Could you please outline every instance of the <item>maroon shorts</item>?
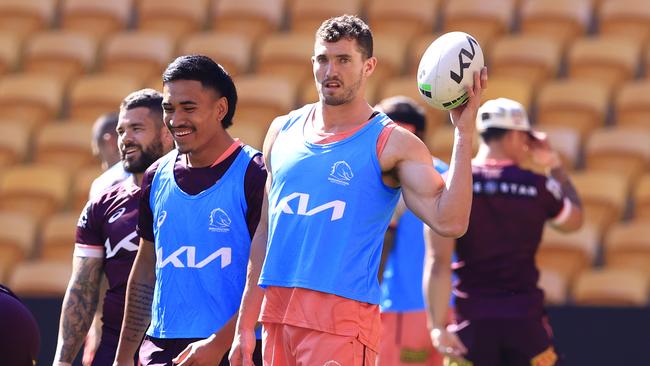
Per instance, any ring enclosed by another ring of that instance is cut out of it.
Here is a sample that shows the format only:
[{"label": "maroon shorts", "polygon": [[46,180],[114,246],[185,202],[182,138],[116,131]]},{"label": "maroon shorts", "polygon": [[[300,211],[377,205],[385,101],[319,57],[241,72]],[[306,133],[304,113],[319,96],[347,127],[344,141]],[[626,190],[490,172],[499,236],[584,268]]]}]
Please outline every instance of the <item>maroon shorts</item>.
[{"label": "maroon shorts", "polygon": [[458,336],[468,350],[466,358],[477,366],[555,366],[557,357],[553,348],[551,329],[545,317],[543,318],[496,319],[467,320],[459,325]]},{"label": "maroon shorts", "polygon": [[[96,351],[93,359],[92,366],[108,366],[112,365],[115,357],[119,340],[119,333],[115,331],[104,326],[102,329],[102,333],[100,342]],[[137,365],[138,364],[137,355],[137,351],[134,357],[134,364]]]},{"label": "maroon shorts", "polygon": [[[201,339],[202,338],[163,339],[146,336],[145,337],[140,347],[139,358],[141,366],[171,366],[173,365],[171,360],[177,357],[188,345]],[[257,366],[262,366],[261,355],[261,342],[258,339],[254,355],[254,361]],[[218,366],[229,366],[227,351],[223,358]]]}]

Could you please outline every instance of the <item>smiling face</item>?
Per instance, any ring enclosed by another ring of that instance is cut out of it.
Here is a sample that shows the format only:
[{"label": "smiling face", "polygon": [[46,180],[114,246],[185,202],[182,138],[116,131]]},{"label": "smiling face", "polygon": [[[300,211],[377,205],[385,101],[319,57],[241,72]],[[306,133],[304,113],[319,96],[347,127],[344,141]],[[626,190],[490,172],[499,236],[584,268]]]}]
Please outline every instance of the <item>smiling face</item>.
[{"label": "smiling face", "polygon": [[178,149],[181,153],[199,155],[207,151],[212,147],[214,139],[225,132],[221,123],[227,111],[227,99],[219,96],[216,91],[209,88],[204,88],[200,81],[192,80],[176,80],[164,84],[163,91],[163,100],[164,122],[171,133]]},{"label": "smiling face", "polygon": [[313,72],[320,99],[324,104],[335,106],[349,103],[357,97],[364,97],[365,80],[372,73],[377,60],[373,57],[365,59],[358,46],[356,40],[343,38],[335,42],[327,42],[317,37],[312,58]]},{"label": "smiling face", "polygon": [[118,144],[121,160],[126,171],[132,173],[142,173],[154,162],[164,154],[165,149],[161,140],[161,133],[160,122],[156,123],[149,109],[145,107],[139,107],[128,110],[121,109],[116,130],[118,134]]}]

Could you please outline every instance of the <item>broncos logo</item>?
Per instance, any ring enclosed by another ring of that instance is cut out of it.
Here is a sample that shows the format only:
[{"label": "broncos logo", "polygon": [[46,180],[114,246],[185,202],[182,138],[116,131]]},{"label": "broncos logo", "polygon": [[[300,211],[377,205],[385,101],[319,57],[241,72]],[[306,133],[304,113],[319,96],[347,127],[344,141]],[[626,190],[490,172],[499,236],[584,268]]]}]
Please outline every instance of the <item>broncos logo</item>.
[{"label": "broncos logo", "polygon": [[222,232],[224,231],[228,231],[231,224],[231,220],[224,210],[220,208],[215,208],[217,209],[212,210],[210,214],[210,221],[209,226],[211,231],[218,231]]},{"label": "broncos logo", "polygon": [[330,177],[328,178],[331,182],[339,184],[348,185],[350,180],[354,177],[351,167],[344,161],[338,161],[332,165],[330,173]]}]

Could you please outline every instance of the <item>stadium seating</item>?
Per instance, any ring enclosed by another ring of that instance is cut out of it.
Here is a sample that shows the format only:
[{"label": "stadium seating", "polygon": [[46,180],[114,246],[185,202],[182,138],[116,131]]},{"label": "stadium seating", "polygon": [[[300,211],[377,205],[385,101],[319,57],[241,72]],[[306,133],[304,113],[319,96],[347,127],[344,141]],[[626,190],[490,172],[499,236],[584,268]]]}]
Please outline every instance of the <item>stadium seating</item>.
[{"label": "stadium seating", "polygon": [[599,29],[599,34],[623,36],[630,39],[636,39],[642,42],[646,42],[650,36],[650,8],[645,0],[604,0],[598,9]]},{"label": "stadium seating", "polygon": [[163,34],[152,32],[125,32],[121,33],[117,33],[107,38],[103,50],[101,71],[130,76],[133,78],[138,78],[143,81],[155,75],[160,75],[171,60],[174,48],[174,44],[171,38]]},{"label": "stadium seating", "polygon": [[25,47],[25,53],[23,63],[23,68],[25,72],[36,72],[45,74],[56,75],[68,81],[92,70],[95,64],[98,46],[96,40],[87,34],[61,31],[52,31],[50,32],[45,32],[34,35],[27,43]]},{"label": "stadium seating", "polygon": [[133,0],[113,0],[109,1],[99,0],[61,0],[61,29],[82,32],[98,39],[102,39],[111,34],[126,29],[130,17],[133,9]]},{"label": "stadium seating", "polygon": [[637,183],[633,193],[634,209],[634,217],[638,219],[650,219],[650,172],[646,172],[639,180]]},{"label": "stadium seating", "polygon": [[0,79],[0,108],[2,111],[2,118],[12,120],[21,121],[32,126],[40,125],[45,121],[55,119],[58,115],[61,109],[63,94],[63,84],[60,79],[54,76],[44,75],[16,74],[7,75]]},{"label": "stadium seating", "polygon": [[292,32],[299,32],[314,35],[316,31],[325,19],[343,14],[359,14],[362,7],[362,0],[332,0],[324,1],[302,0],[291,0],[288,5],[289,11],[289,16],[290,28]]},{"label": "stadium seating", "polygon": [[99,166],[99,163],[95,166],[82,168],[76,171],[73,177],[70,208],[73,213],[78,213],[83,209],[89,198],[90,187],[95,178],[102,174],[103,172]]},{"label": "stadium seating", "polygon": [[27,258],[31,255],[35,245],[37,224],[35,218],[27,214],[23,213],[5,210],[0,210],[0,282],[6,283],[5,279],[14,266]]},{"label": "stadium seating", "polygon": [[588,137],[585,148],[585,152],[586,168],[592,171],[601,170],[615,173],[623,177],[633,185],[639,176],[648,170],[650,166],[650,131],[627,128],[604,128],[595,130]]},{"label": "stadium seating", "polygon": [[555,126],[545,126],[537,130],[545,133],[552,148],[557,151],[560,155],[565,169],[570,170],[575,169],[580,156],[581,147],[580,142],[580,137],[575,130],[567,127]]},{"label": "stadium seating", "polygon": [[372,80],[379,85],[383,85],[388,80],[393,77],[397,77],[401,75],[406,60],[407,48],[407,43],[397,35],[381,33],[375,33],[373,36],[375,42],[373,55],[379,60],[370,80]]},{"label": "stadium seating", "polygon": [[266,125],[264,121],[254,120],[247,120],[239,119],[227,130],[232,136],[238,138],[243,142],[261,151],[263,147],[264,138],[267,132],[270,121]]},{"label": "stadium seating", "polygon": [[545,228],[542,239],[536,258],[537,266],[542,269],[554,271],[567,281],[569,287],[577,274],[593,265],[598,250],[599,236],[597,229],[589,223],[585,223],[579,230],[569,233],[560,232],[548,226]]},{"label": "stadium seating", "polygon": [[74,249],[76,228],[80,213],[66,211],[54,215],[44,222],[41,237],[40,258],[48,260],[58,260],[68,264],[71,262]]},{"label": "stadium seating", "polygon": [[439,12],[439,6],[440,0],[403,0],[399,1],[389,0],[371,0],[367,2],[367,13],[369,25],[374,33],[383,33],[392,34],[399,37],[403,40],[408,39],[421,34],[432,34]]},{"label": "stadium seating", "polygon": [[0,127],[2,131],[0,134],[0,169],[5,169],[11,165],[24,163],[31,145],[30,147],[31,130],[29,126],[21,122],[15,121],[0,122]]},{"label": "stadium seating", "polygon": [[43,261],[33,261],[23,262],[17,265],[9,280],[8,285],[16,295],[24,298],[33,297],[58,297],[62,298],[65,293],[72,272],[72,268],[70,264],[59,261]]},{"label": "stadium seating", "polygon": [[51,24],[54,18],[57,4],[57,0],[2,0],[0,3],[0,30],[10,32],[19,37],[24,38],[38,31],[48,28]]},{"label": "stadium seating", "polygon": [[284,0],[214,0],[212,3],[212,27],[215,31],[222,32],[229,32],[244,35],[251,39],[256,39],[264,35],[277,31],[280,26],[284,12]]},{"label": "stadium seating", "polygon": [[18,62],[20,54],[20,42],[17,35],[8,31],[0,31],[0,76],[7,73],[14,71]]},{"label": "stadium seating", "polygon": [[58,166],[64,169],[75,170],[87,166],[97,165],[98,161],[92,154],[90,141],[92,134],[92,125],[85,123],[52,123],[45,126],[37,132],[35,137],[33,161],[37,163],[50,164]]},{"label": "stadium seating", "polygon": [[297,97],[297,88],[295,84],[281,77],[263,75],[261,76],[244,76],[240,77],[235,80],[238,92],[238,104],[234,119],[236,124],[238,120],[248,121],[257,121],[262,125],[268,126],[275,117],[288,113],[294,105]]},{"label": "stadium seating", "polygon": [[588,28],[590,23],[592,10],[590,0],[575,0],[571,1],[559,0],[546,0],[542,1],[534,0],[523,0],[521,5],[520,14],[520,25],[522,34],[534,34],[550,38],[564,46],[568,45],[575,39],[586,34]]},{"label": "stadium seating", "polygon": [[458,31],[463,31],[473,36],[480,44],[485,54],[489,55],[490,44],[493,40],[509,32],[512,27],[514,19],[514,14],[515,0],[496,0],[492,1],[472,0],[453,0],[446,3],[443,12],[444,23],[442,27],[443,32]]},{"label": "stadium seating", "polygon": [[485,101],[502,97],[508,98],[517,101],[522,104],[529,113],[532,109],[533,97],[534,92],[533,85],[528,81],[513,77],[506,76],[496,77],[489,76],[488,88],[484,90],[482,100]]},{"label": "stadium seating", "polygon": [[[197,33],[190,35],[180,43],[178,53],[179,55],[192,54],[202,54],[212,58],[220,64],[233,76],[244,74],[249,72],[252,60],[252,48],[253,44],[252,39],[242,34],[238,34],[224,31]],[[156,77],[160,80],[160,76]]]},{"label": "stadium seating", "polygon": [[66,169],[58,166],[34,164],[11,167],[0,178],[0,210],[6,210],[26,213],[34,216],[39,221],[65,207],[68,199],[70,188],[70,176]]},{"label": "stadium seating", "polygon": [[440,33],[425,34],[415,37],[409,42],[409,46],[407,52],[406,69],[407,75],[416,75],[420,60],[422,56],[433,41],[441,35]]},{"label": "stadium seating", "polygon": [[299,33],[279,33],[267,36],[260,40],[257,49],[257,53],[255,69],[258,75],[262,75],[279,76],[285,78],[293,83],[299,84],[307,80],[312,78],[312,66],[310,59],[314,51],[314,38],[313,34]]},{"label": "stadium seating", "polygon": [[578,305],[617,306],[643,306],[647,305],[648,299],[648,279],[641,273],[637,271],[626,269],[605,269],[603,270],[595,270],[582,272],[576,280],[573,292],[573,300]]},{"label": "stadium seating", "polygon": [[[538,125],[570,127],[576,130],[582,139],[592,130],[605,124],[606,115],[608,111],[610,91],[606,86],[598,82],[583,80],[555,80],[544,84],[540,89],[537,96],[537,115],[535,120]],[[491,80],[488,93],[493,85]]]},{"label": "stadium seating", "polygon": [[615,173],[599,171],[582,171],[573,173],[571,178],[581,198],[585,215],[585,221],[594,225],[601,234],[606,231],[611,224],[622,219],[628,195],[629,182],[623,177]]},{"label": "stadium seating", "polygon": [[615,115],[614,119],[616,124],[620,126],[626,126],[643,128],[650,131],[650,80],[636,80],[622,85],[615,97],[614,105]]},{"label": "stadium seating", "polygon": [[492,46],[490,61],[488,62],[490,78],[497,77],[510,77],[524,80],[534,85],[538,85],[542,82],[555,78],[558,74],[561,61],[561,45],[550,39],[537,35],[514,35],[502,37],[496,40]]},{"label": "stadium seating", "polygon": [[650,220],[637,220],[627,223],[616,223],[609,229],[604,239],[605,261],[607,268],[626,268],[635,269],[646,274],[650,280]]},{"label": "stadium seating", "polygon": [[197,32],[202,30],[207,20],[209,0],[186,0],[182,1],[170,0],[140,0],[137,2],[138,14],[138,29],[142,31],[161,32],[174,39],[185,36],[193,32]]},{"label": "stadium seating", "polygon": [[142,86],[141,82],[125,75],[107,74],[95,74],[82,77],[72,85],[69,95],[69,117],[73,119],[82,120],[93,121],[101,115],[105,113],[118,111],[121,101],[129,94]]}]

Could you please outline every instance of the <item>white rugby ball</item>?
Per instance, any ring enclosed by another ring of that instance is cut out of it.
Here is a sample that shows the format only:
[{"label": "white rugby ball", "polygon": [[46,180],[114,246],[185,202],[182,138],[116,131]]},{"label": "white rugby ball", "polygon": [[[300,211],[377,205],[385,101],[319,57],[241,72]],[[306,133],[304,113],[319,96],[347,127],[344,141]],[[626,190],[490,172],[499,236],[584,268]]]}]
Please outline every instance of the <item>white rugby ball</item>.
[{"label": "white rugby ball", "polygon": [[427,48],[420,61],[417,74],[417,83],[420,94],[429,105],[440,110],[449,110],[464,104],[468,98],[465,87],[473,85],[473,73],[482,69],[484,65],[484,57],[480,46],[473,36],[463,32],[449,32],[439,37]]}]

